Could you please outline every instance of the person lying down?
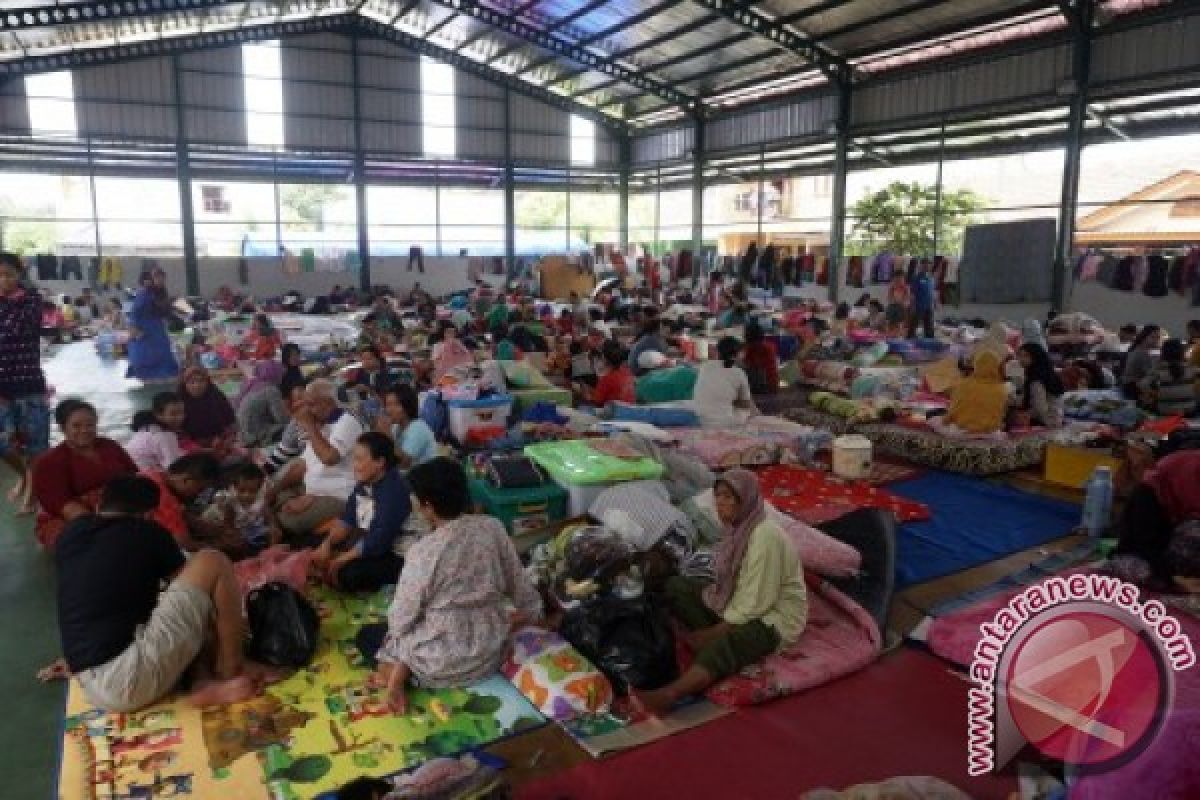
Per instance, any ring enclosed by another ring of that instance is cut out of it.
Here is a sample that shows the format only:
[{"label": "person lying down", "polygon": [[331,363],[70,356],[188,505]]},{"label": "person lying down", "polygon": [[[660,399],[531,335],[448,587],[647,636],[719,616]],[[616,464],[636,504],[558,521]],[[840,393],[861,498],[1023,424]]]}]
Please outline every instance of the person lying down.
[{"label": "person lying down", "polygon": [[244,659],[245,622],[242,611],[242,596],[229,558],[214,549],[199,550],[187,560],[171,533],[147,517],[159,506],[160,487],[146,477],[132,475],[113,478],[104,486],[98,512],[72,520],[62,534],[55,552],[58,578],[58,619],[64,657],[38,673],[42,681],[76,676],[89,702],[110,712],[130,712],[155,703],[173,691],[186,676],[190,681],[189,701],[198,706],[236,702],[254,696],[265,684],[283,676],[277,672]]}]

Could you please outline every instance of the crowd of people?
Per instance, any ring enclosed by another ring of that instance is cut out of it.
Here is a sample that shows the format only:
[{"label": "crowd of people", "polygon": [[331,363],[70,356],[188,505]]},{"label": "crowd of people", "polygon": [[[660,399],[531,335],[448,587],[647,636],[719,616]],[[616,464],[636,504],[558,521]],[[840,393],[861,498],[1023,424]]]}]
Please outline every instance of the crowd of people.
[{"label": "crowd of people", "polygon": [[[137,411],[124,444],[97,434],[97,410],[83,398],[66,397],[50,412],[39,344],[45,325],[41,296],[27,285],[19,258],[0,253],[0,454],[20,475],[11,496],[36,516],[37,539],[57,561],[63,659],[42,676],[77,675],[91,702],[117,711],[139,708],[163,696],[189,674],[193,701],[203,704],[245,697],[276,676],[242,655],[245,624],[232,564],[278,544],[311,551],[312,577],[341,592],[369,592],[397,585],[387,624],[359,637],[394,710],[405,711],[405,685],[448,686],[473,682],[498,667],[514,627],[539,620],[548,611],[498,520],[472,514],[466,475],[460,463],[444,456],[437,435],[420,413],[418,393],[481,361],[538,358],[550,380],[571,390],[577,405],[600,408],[614,402],[635,403],[638,379],[673,366],[681,329],[644,298],[601,292],[592,304],[573,293],[558,311],[519,292],[505,294],[483,284],[450,300],[448,319],[419,284],[403,299],[386,290],[370,298],[349,368],[337,380],[312,368],[259,308],[240,349],[246,376],[238,392],[227,395],[195,357],[178,362],[166,328],[174,313],[161,270],[145,275],[128,313],[130,375],[163,384],[146,409]],[[690,670],[660,690],[633,693],[633,700],[655,713],[795,641],[807,624],[804,576],[792,544],[768,518],[753,474],[731,469],[716,480],[715,510],[725,533],[712,554],[712,582],[678,574],[666,582],[666,598],[698,656]],[[980,343],[952,395],[945,422],[973,432],[1063,424],[1062,395],[1076,383],[1113,385],[1149,404],[1181,413],[1194,413],[1200,323],[1192,323],[1190,352],[1151,325],[1135,334],[1115,379],[1099,366],[1080,363],[1056,370],[1036,324],[1014,351],[1004,331]],[[722,328],[740,326],[744,336],[724,335],[696,371],[692,406],[704,426],[729,427],[757,412],[756,401],[781,389],[782,360],[747,301],[744,286],[714,274],[702,300]],[[848,334],[863,328],[891,335],[932,335],[933,293],[926,269],[893,283],[884,304],[865,297],[836,309],[829,323],[815,316],[800,326],[797,361],[837,354]],[[399,556],[396,539],[419,518],[429,532]],[[417,350],[417,336],[429,351],[402,373],[388,359]],[[364,299],[339,290],[326,299],[333,306]],[[615,325],[634,330],[627,348],[612,334]],[[49,448],[50,418],[61,429],[62,442]],[[416,310],[415,326],[400,316],[401,301]],[[245,311],[244,300],[230,295],[217,301]],[[119,567],[127,577],[118,583],[107,579]]]}]

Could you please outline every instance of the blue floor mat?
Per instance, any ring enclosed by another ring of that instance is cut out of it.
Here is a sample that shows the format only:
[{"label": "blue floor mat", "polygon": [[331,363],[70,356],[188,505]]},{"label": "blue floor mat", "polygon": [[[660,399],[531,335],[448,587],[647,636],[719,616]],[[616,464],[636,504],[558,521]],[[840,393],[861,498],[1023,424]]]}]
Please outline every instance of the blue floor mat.
[{"label": "blue floor mat", "polygon": [[1066,535],[1080,522],[1080,510],[1077,505],[1051,499],[980,479],[945,473],[932,472],[919,478],[890,485],[888,489],[898,495],[927,504],[933,514],[930,521],[900,525],[898,538],[897,589],[974,567]]}]

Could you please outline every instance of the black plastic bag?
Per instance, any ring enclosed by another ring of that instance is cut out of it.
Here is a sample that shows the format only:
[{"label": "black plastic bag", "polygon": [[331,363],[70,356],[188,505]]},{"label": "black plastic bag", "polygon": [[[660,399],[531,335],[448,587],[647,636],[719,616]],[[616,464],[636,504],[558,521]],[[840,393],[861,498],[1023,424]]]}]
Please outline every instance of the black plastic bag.
[{"label": "black plastic bag", "polygon": [[274,666],[299,668],[306,665],[312,660],[318,645],[319,617],[315,609],[304,596],[286,584],[279,582],[271,582],[251,592],[246,600],[250,639],[246,652],[255,661]]},{"label": "black plastic bag", "polygon": [[567,612],[559,632],[614,683],[619,692],[630,689],[656,689],[669,683],[678,676],[673,628],[665,610],[645,596],[626,600],[613,594],[604,594],[581,604]]}]

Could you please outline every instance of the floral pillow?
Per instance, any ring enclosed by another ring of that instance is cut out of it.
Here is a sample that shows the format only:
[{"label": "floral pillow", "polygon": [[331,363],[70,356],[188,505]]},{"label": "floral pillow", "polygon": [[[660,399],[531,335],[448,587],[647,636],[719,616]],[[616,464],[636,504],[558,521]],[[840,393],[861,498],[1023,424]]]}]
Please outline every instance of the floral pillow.
[{"label": "floral pillow", "polygon": [[596,713],[606,711],[613,700],[612,686],[606,677],[601,673],[569,643],[556,633],[533,627],[525,627],[514,634],[512,651],[502,668],[503,673],[526,698],[546,716],[558,721],[565,721],[585,713]]}]

